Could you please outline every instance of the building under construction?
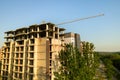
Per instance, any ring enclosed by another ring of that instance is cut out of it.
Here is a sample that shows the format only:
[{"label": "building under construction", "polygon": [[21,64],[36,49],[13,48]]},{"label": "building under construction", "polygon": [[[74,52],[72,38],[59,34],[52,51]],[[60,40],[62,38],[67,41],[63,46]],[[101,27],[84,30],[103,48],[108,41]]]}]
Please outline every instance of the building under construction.
[{"label": "building under construction", "polygon": [[2,80],[54,80],[54,72],[59,64],[54,62],[58,59],[58,54],[60,50],[64,48],[64,44],[67,43],[74,43],[72,44],[80,49],[80,38],[79,34],[69,33],[64,33],[65,29],[56,27],[56,25],[52,23],[43,23],[45,24],[36,25],[32,25],[28,27],[16,29],[15,31],[9,31],[5,32],[5,38],[6,40],[4,44],[4,48],[2,62],[2,68],[1,70]]}]

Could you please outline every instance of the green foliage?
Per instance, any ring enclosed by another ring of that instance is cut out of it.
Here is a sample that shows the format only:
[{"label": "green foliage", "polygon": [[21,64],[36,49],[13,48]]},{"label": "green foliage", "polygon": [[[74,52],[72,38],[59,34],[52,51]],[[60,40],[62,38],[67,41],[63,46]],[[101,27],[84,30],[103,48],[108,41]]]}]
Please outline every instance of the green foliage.
[{"label": "green foliage", "polygon": [[113,80],[112,79],[114,72],[114,70],[112,65],[112,61],[106,58],[102,59],[102,61],[103,61],[105,65],[107,70],[106,69],[107,76],[109,80]]},{"label": "green foliage", "polygon": [[120,69],[120,55],[117,53],[112,53],[114,54],[101,55],[101,59],[104,63],[107,69],[106,72],[109,80],[113,80],[112,79],[113,76],[117,78],[118,79],[120,79],[120,73],[119,75],[118,71],[115,71],[117,70],[113,67],[117,67],[115,68]]},{"label": "green foliage", "polygon": [[[75,48],[70,44],[66,45],[65,50],[61,50],[59,54],[59,61],[61,66],[60,67],[58,71],[53,73],[55,74],[55,80],[93,80],[93,78],[95,75],[95,71],[97,66],[98,66],[97,62],[98,58],[96,57],[97,55],[94,56],[95,52],[92,50],[94,50],[94,46],[93,44],[88,42],[84,42],[83,45],[83,49],[82,53],[79,52],[77,48]],[[95,57],[97,58],[94,58]]]}]

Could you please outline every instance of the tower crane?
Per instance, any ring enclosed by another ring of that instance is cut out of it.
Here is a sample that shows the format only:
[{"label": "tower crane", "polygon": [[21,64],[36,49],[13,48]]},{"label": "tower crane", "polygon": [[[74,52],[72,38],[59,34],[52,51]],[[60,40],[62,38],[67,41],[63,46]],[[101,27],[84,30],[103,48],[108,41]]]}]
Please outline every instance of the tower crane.
[{"label": "tower crane", "polygon": [[102,16],[104,16],[104,14],[99,14],[97,15],[91,16],[83,18],[79,18],[74,20],[63,22],[55,25],[62,25],[75,22],[87,19],[94,18]]}]

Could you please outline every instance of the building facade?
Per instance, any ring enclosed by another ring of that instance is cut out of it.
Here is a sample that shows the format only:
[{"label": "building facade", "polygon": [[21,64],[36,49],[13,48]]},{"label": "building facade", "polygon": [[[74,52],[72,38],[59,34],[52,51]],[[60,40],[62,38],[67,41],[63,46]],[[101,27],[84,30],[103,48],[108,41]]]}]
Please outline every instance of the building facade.
[{"label": "building facade", "polygon": [[64,42],[65,44],[69,44],[69,43],[73,45],[73,47],[77,47],[80,52],[81,52],[81,47],[80,42],[81,44],[80,35],[79,34],[71,32],[67,33],[65,33],[64,36]]},{"label": "building facade", "polygon": [[63,37],[64,31],[66,29],[56,27],[54,24],[50,23],[43,23],[45,24],[35,25],[30,26],[27,28],[20,28],[14,31],[9,31],[5,32],[6,36],[5,37],[6,41],[4,44],[4,49],[2,61],[2,66],[1,70],[2,80],[53,80],[54,76],[53,73],[56,68],[54,61],[55,60],[57,59],[58,52],[63,48],[64,44],[64,35]]},{"label": "building facade", "polygon": [[5,32],[5,38],[6,40],[4,44],[4,48],[2,60],[2,65],[1,72],[2,80],[54,80],[54,73],[57,69],[59,66],[58,55],[60,50],[63,49],[64,49],[64,44],[72,43],[75,48],[76,46],[79,50],[80,48],[80,35],[75,33],[64,33],[65,29],[63,28],[58,28],[55,24],[51,23],[43,23],[45,24],[35,25],[30,25],[32,26],[17,29],[14,31],[9,31]]},{"label": "building facade", "polygon": [[0,49],[0,62],[2,60],[2,56],[4,48],[3,45]]}]

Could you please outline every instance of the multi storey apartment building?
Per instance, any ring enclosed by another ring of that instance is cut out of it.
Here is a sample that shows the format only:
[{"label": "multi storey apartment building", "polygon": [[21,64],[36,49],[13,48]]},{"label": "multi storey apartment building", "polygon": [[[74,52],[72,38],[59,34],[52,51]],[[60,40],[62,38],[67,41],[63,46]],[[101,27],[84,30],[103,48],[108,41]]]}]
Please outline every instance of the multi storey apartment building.
[{"label": "multi storey apartment building", "polygon": [[81,53],[81,47],[80,42],[81,44],[80,35],[79,34],[71,32],[68,33],[65,33],[64,36],[64,43],[67,44],[71,43],[73,46],[73,47],[77,47]]},{"label": "multi storey apartment building", "polygon": [[64,48],[64,43],[71,43],[75,44],[73,46],[80,48],[80,38],[79,34],[70,33],[66,33],[64,34],[65,29],[56,27],[56,25],[52,23],[43,23],[45,24],[35,25],[30,25],[32,26],[17,29],[14,31],[9,31],[5,32],[6,36],[5,37],[6,40],[4,44],[4,48],[2,61],[2,65],[1,72],[2,80],[54,80],[54,71],[56,71],[59,65],[58,56],[60,50]]},{"label": "multi storey apartment building", "polygon": [[53,66],[54,61],[57,57],[58,53],[62,48],[64,45],[64,30],[66,29],[56,27],[54,24],[50,23],[44,23],[46,24],[34,25],[30,26],[27,28],[20,28],[14,31],[9,31],[5,32],[6,36],[5,37],[6,41],[4,44],[4,49],[2,61],[2,71],[1,69],[2,80],[47,80],[45,79],[49,80],[53,79],[53,73],[56,67]]}]

